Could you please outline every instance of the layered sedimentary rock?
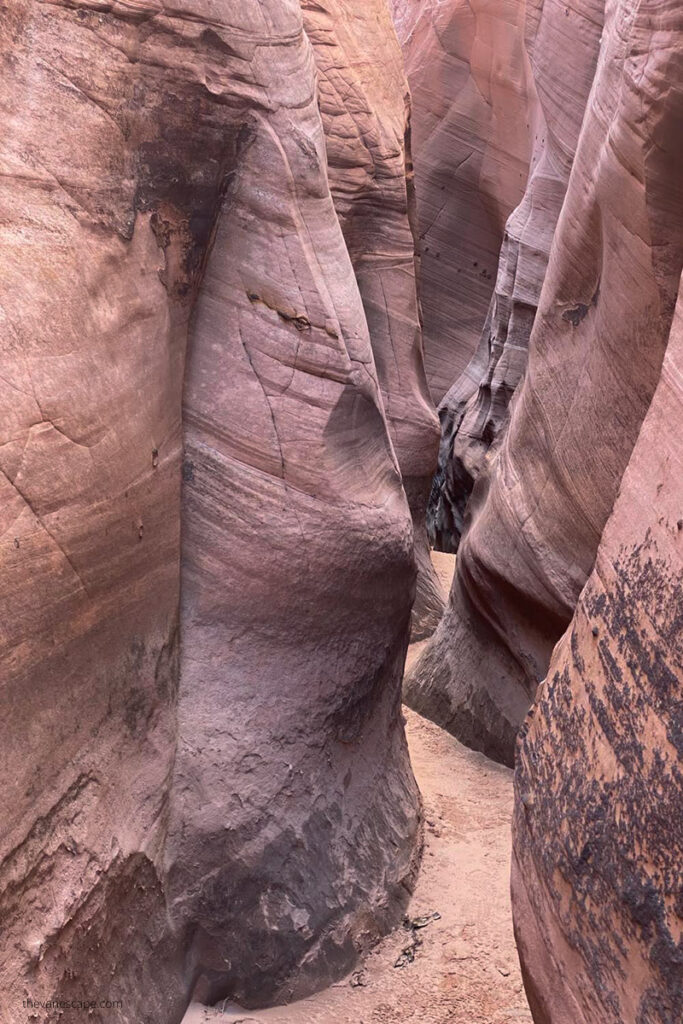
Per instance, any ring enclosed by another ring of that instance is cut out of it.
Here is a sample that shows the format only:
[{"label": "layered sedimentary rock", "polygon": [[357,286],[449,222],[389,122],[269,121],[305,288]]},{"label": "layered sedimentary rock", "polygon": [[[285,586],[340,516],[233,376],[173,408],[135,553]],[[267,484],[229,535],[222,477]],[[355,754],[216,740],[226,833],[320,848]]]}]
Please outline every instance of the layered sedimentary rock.
[{"label": "layered sedimentary rock", "polygon": [[[604,0],[586,0],[563,5],[527,0],[525,40],[533,86],[529,91],[529,122],[533,129],[533,149],[530,172],[524,197],[508,220],[500,254],[496,285],[480,342],[468,366],[441,401],[439,410],[442,432],[438,469],[428,511],[430,541],[440,550],[457,552],[469,496],[490,448],[498,444],[508,423],[509,404],[526,367],[528,344],[547,267],[551,244],[566,190],[596,64],[604,15]],[[561,59],[568,52],[572,59]]]},{"label": "layered sedimentary rock", "polygon": [[683,803],[683,720],[680,689],[683,676],[683,451],[679,429],[683,419],[683,295],[679,301],[660,380],[598,550],[595,566],[581,595],[572,624],[555,649],[549,671],[518,748],[512,888],[516,935],[529,998],[536,1024],[670,1024],[683,1018],[681,867],[683,848],[680,814]]},{"label": "layered sedimentary rock", "polygon": [[394,919],[411,865],[415,825],[415,798],[399,715],[398,689],[406,642],[413,572],[412,535],[400,478],[386,430],[363,309],[326,180],[325,143],[314,90],[313,57],[291,8],[277,40],[257,63],[258,112],[242,132],[235,157],[239,172],[228,187],[199,297],[186,374],[180,738],[168,848],[172,910],[193,934],[192,952],[208,982],[209,999],[231,994],[248,1004],[301,995],[351,967],[360,941]]},{"label": "layered sedimentary rock", "polygon": [[479,341],[493,289],[506,220],[521,199],[526,185],[534,124],[533,97],[524,40],[525,5],[517,0],[391,0],[395,23],[405,53],[406,69],[413,97],[413,149],[417,181],[418,225],[421,248],[421,292],[426,372],[433,399],[438,403],[465,369]]},{"label": "layered sedimentary rock", "polygon": [[470,500],[471,522],[459,549],[456,577],[445,616],[407,684],[408,702],[469,742],[504,760],[512,761],[515,734],[546,670],[553,646],[566,627],[593,564],[599,540],[660,373],[683,256],[683,189],[679,171],[683,150],[679,17],[673,6],[650,0],[635,11],[626,2],[610,6],[596,75],[530,341],[528,370],[513,404],[510,425],[496,457],[482,473]]},{"label": "layered sedimentary rock", "polygon": [[328,159],[328,173],[332,195],[362,297],[389,428],[412,514],[418,567],[417,593],[413,611],[413,638],[421,639],[433,632],[443,611],[443,599],[429,556],[424,514],[436,463],[440,428],[426,383],[415,273],[415,203],[410,147],[410,101],[401,52],[385,0],[302,1],[305,29],[314,49],[318,73],[318,88]]},{"label": "layered sedimentary rock", "polygon": [[[5,67],[2,89],[2,417],[2,698],[4,711],[0,982],[7,1021],[58,1019],[58,1010],[22,1006],[23,999],[116,999],[122,1007],[93,1010],[90,1020],[178,1020],[198,977],[207,996],[227,993],[262,1002],[315,988],[349,965],[359,947],[395,918],[413,867],[417,797],[404,746],[398,692],[414,582],[411,523],[383,409],[363,307],[330,192],[312,56],[297,3],[124,0],[17,1],[0,14]],[[82,1019],[72,1006],[59,1019]],[[181,539],[181,452],[184,443]]]},{"label": "layered sedimentary rock", "polygon": [[[0,13],[4,70],[0,101],[3,111],[1,196],[2,440],[2,559],[0,672],[3,718],[2,791],[0,988],[7,1021],[56,1020],[59,1012],[22,1006],[24,999],[116,998],[129,1005],[131,1021],[141,998],[166,1020],[179,1010],[179,984],[173,978],[173,948],[165,948],[166,916],[160,868],[175,740],[174,694],[177,687],[179,514],[183,343],[189,307],[178,286],[194,287],[193,263],[200,248],[184,219],[183,252],[178,230],[167,247],[184,265],[176,270],[166,267],[157,218],[175,171],[157,137],[166,129],[184,138],[187,120],[169,100],[160,70],[132,61],[126,49],[140,40],[137,24],[96,10],[17,1]],[[145,101],[138,91],[144,77],[150,91]],[[76,1009],[63,1019],[83,1018]]]}]

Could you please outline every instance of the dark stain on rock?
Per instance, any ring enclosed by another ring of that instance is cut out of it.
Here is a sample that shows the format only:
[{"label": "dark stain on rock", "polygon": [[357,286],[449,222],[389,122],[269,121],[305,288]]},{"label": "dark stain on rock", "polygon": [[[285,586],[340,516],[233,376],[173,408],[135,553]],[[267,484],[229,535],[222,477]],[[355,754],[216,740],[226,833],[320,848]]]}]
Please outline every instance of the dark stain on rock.
[{"label": "dark stain on rock", "polygon": [[589,309],[588,305],[579,302],[575,307],[564,311],[562,315],[562,319],[570,323],[573,327],[577,327],[587,314]]},{"label": "dark stain on rock", "polygon": [[[593,578],[584,590],[568,647],[567,662],[550,677],[519,741],[515,785],[517,798],[515,848],[523,870],[542,879],[551,896],[553,921],[580,956],[591,990],[597,993],[603,1019],[624,1020],[624,1008],[620,1006],[617,981],[625,976],[634,943],[642,948],[652,971],[652,981],[642,998],[638,1020],[644,1024],[667,1024],[683,1018],[683,949],[678,940],[683,910],[680,864],[683,857],[683,834],[671,824],[679,820],[683,789],[683,703],[680,698],[680,680],[683,675],[683,592],[674,567],[657,553],[657,545],[649,530],[643,542],[618,557],[609,596]],[[599,623],[598,663],[587,666],[580,657],[581,635],[590,623]],[[676,753],[667,748],[653,749],[643,730],[659,718]],[[528,812],[529,793],[533,799],[533,815]],[[614,760],[617,770],[604,771]],[[539,904],[539,918],[548,914]],[[558,773],[559,763],[571,765]]]}]

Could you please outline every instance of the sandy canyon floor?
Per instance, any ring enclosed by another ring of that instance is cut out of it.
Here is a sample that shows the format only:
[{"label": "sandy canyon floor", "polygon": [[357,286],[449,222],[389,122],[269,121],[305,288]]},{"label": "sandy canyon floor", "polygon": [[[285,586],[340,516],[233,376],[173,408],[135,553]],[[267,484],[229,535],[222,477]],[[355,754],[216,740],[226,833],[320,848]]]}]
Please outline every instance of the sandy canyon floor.
[{"label": "sandy canyon floor", "polygon": [[[513,935],[509,893],[510,825],[512,810],[512,772],[465,747],[441,729],[406,709],[407,733],[414,771],[423,796],[425,812],[425,847],[422,867],[408,912],[409,921],[424,925],[418,928],[402,927],[384,939],[349,978],[306,1000],[288,1006],[249,1012],[232,1004],[210,1008],[193,1003],[183,1024],[238,1024],[507,1024],[531,1024],[532,1018],[525,999]],[[433,559],[446,587],[453,567],[449,555]],[[411,647],[408,663],[419,654],[420,644]],[[421,943],[409,952],[416,936]]]}]

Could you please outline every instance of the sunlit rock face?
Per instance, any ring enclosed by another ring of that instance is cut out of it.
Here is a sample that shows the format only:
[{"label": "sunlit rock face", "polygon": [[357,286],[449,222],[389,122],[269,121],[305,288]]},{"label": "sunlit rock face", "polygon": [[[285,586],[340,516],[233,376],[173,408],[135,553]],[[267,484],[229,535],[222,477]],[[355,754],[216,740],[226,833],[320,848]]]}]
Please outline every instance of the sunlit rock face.
[{"label": "sunlit rock face", "polygon": [[524,40],[526,4],[510,0],[391,0],[395,24],[404,50],[407,74],[413,98],[413,152],[416,172],[421,263],[421,297],[424,321],[425,366],[433,399],[438,403],[467,366],[479,341],[493,289],[506,220],[521,199],[526,185],[535,124],[535,97]]},{"label": "sunlit rock face", "polygon": [[433,632],[443,611],[443,599],[429,556],[425,522],[426,504],[434,474],[440,431],[426,381],[416,283],[414,223],[416,214],[410,146],[410,97],[403,67],[403,57],[385,0],[302,1],[305,30],[313,46],[318,73],[318,90],[327,151],[330,188],[363,301],[389,430],[412,513],[418,569],[417,592],[413,612],[413,638],[421,639]]},{"label": "sunlit rock face", "polygon": [[470,500],[470,522],[459,549],[457,571],[446,615],[406,684],[410,704],[494,757],[512,762],[515,734],[546,672],[553,647],[569,623],[580,592],[592,568],[601,535],[659,377],[671,323],[683,252],[683,196],[679,167],[682,154],[681,111],[680,13],[676,5],[650,2],[634,10],[625,2],[609,6],[596,74],[530,340],[528,369],[513,403],[509,428],[495,456],[485,464]]},{"label": "sunlit rock face", "polygon": [[681,684],[683,674],[683,463],[679,427],[683,418],[683,302],[680,296],[659,384],[622,482],[620,493],[599,545],[595,566],[582,593],[570,628],[559,643],[518,747],[512,888],[515,929],[531,1007],[537,1024],[624,1024],[669,1024],[683,1015],[680,876],[683,848],[679,811],[683,802]]},{"label": "sunlit rock face", "polygon": [[[1,674],[6,740],[3,748],[0,979],[4,1019],[25,1022],[24,998],[73,1000],[97,983],[123,1007],[92,1012],[90,1020],[179,1021],[196,981],[207,998],[230,993],[251,1002],[286,998],[322,985],[351,964],[358,949],[398,918],[414,868],[418,800],[406,753],[398,703],[415,576],[411,520],[387,423],[360,293],[328,185],[314,58],[295,0],[238,3],[71,0],[44,4],[16,0],[0,17],[5,69],[2,86],[2,387]],[[42,1009],[37,1020],[76,1022],[84,1011]]]},{"label": "sunlit rock face", "polygon": [[439,413],[442,429],[439,464],[428,511],[428,530],[435,548],[456,552],[462,532],[469,495],[491,448],[499,444],[508,422],[509,404],[526,368],[529,338],[538,306],[554,232],[563,203],[596,64],[604,16],[604,0],[588,0],[560,5],[527,0],[525,42],[532,82],[529,98],[529,120],[533,148],[530,172],[522,201],[509,217],[501,247],[496,285],[478,346],[468,366],[440,402]]}]

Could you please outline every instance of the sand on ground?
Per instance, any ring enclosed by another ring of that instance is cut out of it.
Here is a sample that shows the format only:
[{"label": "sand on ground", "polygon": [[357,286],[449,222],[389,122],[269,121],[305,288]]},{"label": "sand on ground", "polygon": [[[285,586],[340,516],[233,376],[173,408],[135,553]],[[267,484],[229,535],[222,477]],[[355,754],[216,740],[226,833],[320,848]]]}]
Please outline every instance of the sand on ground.
[{"label": "sand on ground", "polygon": [[[513,936],[509,893],[510,823],[512,808],[512,771],[467,748],[433,724],[406,709],[408,739],[415,774],[423,796],[425,815],[425,856],[407,914],[412,921],[438,913],[440,917],[416,931],[402,926],[379,943],[352,975],[319,994],[285,1007],[249,1011],[230,1005],[208,1008],[193,1003],[183,1024],[237,1024],[501,1024],[531,1024],[532,1018],[525,999]],[[415,935],[422,941],[414,952],[414,961],[394,966]]]},{"label": "sand on ground", "polygon": [[442,587],[445,599],[447,599],[450,590],[455,569],[456,555],[432,550],[430,553],[432,563],[436,571],[437,576]]}]

